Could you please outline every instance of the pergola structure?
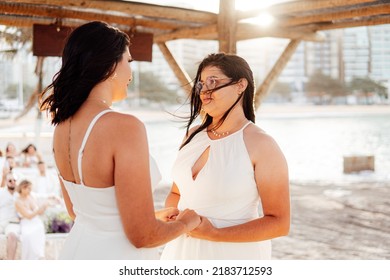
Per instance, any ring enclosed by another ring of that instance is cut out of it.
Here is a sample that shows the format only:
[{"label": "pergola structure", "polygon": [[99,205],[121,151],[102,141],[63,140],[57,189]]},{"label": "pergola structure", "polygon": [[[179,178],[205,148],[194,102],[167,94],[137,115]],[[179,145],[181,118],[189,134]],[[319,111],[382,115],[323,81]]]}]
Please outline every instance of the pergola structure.
[{"label": "pergola structure", "polygon": [[[82,0],[14,0],[10,1],[0,1],[0,24],[19,27],[30,27],[34,24],[60,24],[66,26],[77,26],[89,21],[98,20],[105,21],[123,30],[132,30],[138,32],[147,32],[153,34],[153,43],[158,45],[162,53],[183,87],[189,92],[191,85],[191,80],[186,72],[177,62],[165,42],[181,39],[218,40],[220,52],[236,53],[236,41],[265,37],[284,38],[291,40],[263,82],[256,90],[256,106],[260,105],[260,97],[266,94],[285,66],[302,40],[315,41],[321,41],[323,37],[320,31],[361,26],[390,24],[390,0],[306,0],[288,1],[274,5],[262,10],[251,10],[244,12],[235,10],[235,1],[241,0],[220,0],[219,13],[214,13],[190,9],[161,5],[148,4],[140,2],[117,0],[86,1]],[[242,21],[246,19],[255,17],[265,11],[274,17],[273,27],[263,27]]]}]

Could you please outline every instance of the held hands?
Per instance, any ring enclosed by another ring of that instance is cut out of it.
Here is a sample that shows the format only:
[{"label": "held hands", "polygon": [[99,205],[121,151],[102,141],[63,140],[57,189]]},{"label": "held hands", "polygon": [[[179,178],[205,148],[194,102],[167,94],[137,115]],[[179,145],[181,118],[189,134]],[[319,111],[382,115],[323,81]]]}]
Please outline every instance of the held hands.
[{"label": "held hands", "polygon": [[188,233],[188,236],[201,239],[212,240],[211,236],[212,236],[216,229],[207,218],[202,216],[201,219],[201,224],[193,230],[192,231]]},{"label": "held hands", "polygon": [[170,207],[159,210],[158,209],[155,213],[157,219],[167,222],[174,221],[179,221],[185,224],[188,232],[194,229],[202,223],[201,219],[199,215],[193,210],[185,209],[186,210],[180,212],[176,207]]},{"label": "held hands", "polygon": [[185,224],[186,226],[186,231],[188,232],[193,230],[201,224],[201,218],[194,210],[186,209],[185,210],[180,212],[180,214],[176,217],[176,221],[179,221]]},{"label": "held hands", "polygon": [[165,222],[174,221],[179,213],[179,211],[177,208],[173,207],[169,207],[167,208],[166,208],[155,211],[156,218],[160,220]]}]

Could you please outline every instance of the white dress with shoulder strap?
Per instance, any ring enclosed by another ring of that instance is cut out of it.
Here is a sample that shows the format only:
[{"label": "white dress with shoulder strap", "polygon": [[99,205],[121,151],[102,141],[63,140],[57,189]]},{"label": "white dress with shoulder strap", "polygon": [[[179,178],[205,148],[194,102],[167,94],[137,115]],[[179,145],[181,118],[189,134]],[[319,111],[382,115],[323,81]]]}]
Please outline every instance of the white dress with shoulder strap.
[{"label": "white dress with shoulder strap", "polygon": [[31,219],[25,218],[21,218],[20,223],[20,230],[21,252],[21,260],[35,260],[44,259],[45,255],[45,239],[46,241],[44,224],[39,216],[35,216]]},{"label": "white dress with shoulder strap", "polygon": [[[73,227],[68,235],[59,258],[80,260],[85,259],[89,260],[98,259],[158,259],[158,250],[154,248],[148,249],[138,249],[134,247],[125,235],[118,208],[115,193],[115,186],[103,188],[98,188],[84,185],[82,171],[82,161],[83,153],[86,143],[94,125],[101,116],[112,111],[106,109],[94,117],[87,130],[78,154],[78,168],[81,184],[77,184],[65,180],[60,176],[68,193],[71,200],[76,217]],[[151,177],[153,184],[157,184],[161,177],[156,165],[151,161]]]},{"label": "white dress with shoulder strap", "polygon": [[[252,122],[249,122],[238,131],[220,139],[211,140],[206,131],[201,131],[185,146],[180,150],[174,164],[172,173],[173,179],[180,191],[180,200],[177,208],[182,210],[186,208],[193,209],[200,215],[207,217],[215,227],[220,228],[242,224],[263,216],[262,208],[254,175],[254,171],[244,140],[244,129]],[[165,245],[161,259],[195,259],[211,260],[234,259],[271,259],[271,241],[251,242],[216,242],[189,237],[183,235]],[[210,147],[207,161],[194,179],[192,175],[192,167],[208,147]]]}]

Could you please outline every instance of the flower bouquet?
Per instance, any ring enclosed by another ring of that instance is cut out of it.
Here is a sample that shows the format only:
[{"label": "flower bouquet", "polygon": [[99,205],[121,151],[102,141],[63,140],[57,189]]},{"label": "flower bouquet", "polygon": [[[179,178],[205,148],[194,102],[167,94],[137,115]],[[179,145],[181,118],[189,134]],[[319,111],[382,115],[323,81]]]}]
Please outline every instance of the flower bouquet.
[{"label": "flower bouquet", "polygon": [[72,220],[66,212],[62,212],[52,213],[53,214],[48,217],[46,224],[46,233],[68,233],[72,227],[73,226],[73,222]]}]

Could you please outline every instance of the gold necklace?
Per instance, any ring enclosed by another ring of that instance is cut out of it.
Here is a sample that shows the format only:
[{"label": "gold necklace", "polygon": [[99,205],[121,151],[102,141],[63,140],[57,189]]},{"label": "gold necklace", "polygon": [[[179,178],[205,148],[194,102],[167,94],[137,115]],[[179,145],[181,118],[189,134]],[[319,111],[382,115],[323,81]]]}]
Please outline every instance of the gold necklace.
[{"label": "gold necklace", "polygon": [[230,132],[228,131],[221,133],[219,133],[214,129],[209,130],[211,131],[213,135],[219,138],[229,135]]},{"label": "gold necklace", "polygon": [[[219,133],[213,128],[209,130],[211,131],[211,133],[215,136],[219,138],[226,136],[230,134],[230,131],[226,131],[221,133]],[[247,119],[245,119],[245,122],[247,122]],[[240,127],[242,126],[241,124]]]}]

